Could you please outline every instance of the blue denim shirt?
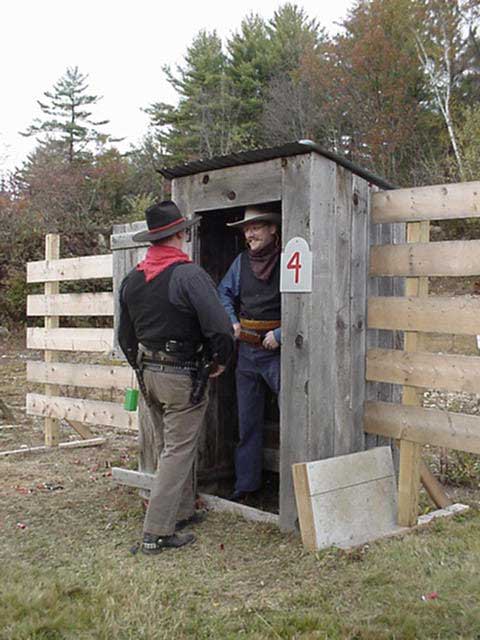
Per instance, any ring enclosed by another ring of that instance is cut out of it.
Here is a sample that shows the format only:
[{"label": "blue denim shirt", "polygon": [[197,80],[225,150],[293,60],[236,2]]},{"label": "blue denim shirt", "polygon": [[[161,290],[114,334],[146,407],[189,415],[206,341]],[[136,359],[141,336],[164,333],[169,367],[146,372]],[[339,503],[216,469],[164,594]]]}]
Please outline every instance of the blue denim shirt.
[{"label": "blue denim shirt", "polygon": [[[236,308],[239,301],[240,293],[241,254],[239,254],[233,262],[222,280],[218,286],[218,292],[220,300],[223,305],[232,324],[239,322],[236,311]],[[274,334],[275,338],[280,345],[281,341],[281,328],[274,329]]]}]

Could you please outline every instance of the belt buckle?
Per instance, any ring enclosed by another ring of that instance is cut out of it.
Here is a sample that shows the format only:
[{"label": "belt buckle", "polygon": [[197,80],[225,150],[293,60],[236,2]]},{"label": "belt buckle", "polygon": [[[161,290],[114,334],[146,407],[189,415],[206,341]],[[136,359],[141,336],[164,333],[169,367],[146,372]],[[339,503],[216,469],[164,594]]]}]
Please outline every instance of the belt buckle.
[{"label": "belt buckle", "polygon": [[182,350],[178,348],[179,342],[180,341],[172,340],[167,340],[165,343],[165,353],[180,353]]}]

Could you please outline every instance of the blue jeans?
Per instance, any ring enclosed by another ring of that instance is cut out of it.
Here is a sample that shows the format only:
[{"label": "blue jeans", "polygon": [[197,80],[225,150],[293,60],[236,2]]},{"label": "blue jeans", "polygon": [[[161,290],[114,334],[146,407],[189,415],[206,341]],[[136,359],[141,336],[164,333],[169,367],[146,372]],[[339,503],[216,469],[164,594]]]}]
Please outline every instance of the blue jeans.
[{"label": "blue jeans", "polygon": [[264,415],[266,384],[272,392],[278,395],[280,387],[280,350],[270,351],[241,342],[239,346],[236,374],[236,383],[239,418],[239,442],[235,451],[236,491],[250,492],[260,488],[262,479],[263,453],[263,437]]}]

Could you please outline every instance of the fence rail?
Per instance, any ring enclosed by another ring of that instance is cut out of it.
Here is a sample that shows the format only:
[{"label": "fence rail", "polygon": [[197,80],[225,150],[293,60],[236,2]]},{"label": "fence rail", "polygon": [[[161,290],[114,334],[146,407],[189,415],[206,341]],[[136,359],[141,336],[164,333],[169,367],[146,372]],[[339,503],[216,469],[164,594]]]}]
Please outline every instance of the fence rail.
[{"label": "fence rail", "polygon": [[367,352],[366,376],[368,381],[403,385],[402,404],[379,402],[366,402],[363,427],[367,433],[389,437],[400,441],[400,463],[398,520],[401,525],[416,524],[418,512],[418,490],[421,477],[428,491],[438,504],[446,499],[445,494],[421,460],[421,446],[427,444],[480,454],[480,417],[420,407],[419,389],[429,388],[480,394],[480,357],[421,352],[422,333],[458,334],[475,336],[480,333],[480,297],[464,295],[447,297],[428,296],[428,276],[459,277],[480,275],[480,240],[429,243],[428,221],[472,217],[480,217],[480,181],[373,193],[372,199],[372,222],[377,223],[407,222],[407,244],[371,247],[369,276],[374,277],[406,277],[405,297],[371,297],[368,301],[367,324],[369,329],[404,332],[404,350],[372,349]]},{"label": "fence rail", "polygon": [[27,264],[27,283],[45,282],[45,294],[28,295],[27,315],[31,317],[41,316],[45,317],[45,327],[27,328],[27,348],[45,350],[44,362],[32,361],[27,362],[27,381],[45,385],[45,394],[30,393],[26,396],[27,414],[45,417],[45,442],[47,446],[64,446],[59,441],[59,420],[65,420],[83,439],[78,444],[87,443],[98,444],[101,439],[91,439],[92,433],[87,425],[94,425],[137,429],[137,414],[125,411],[121,403],[94,399],[79,399],[59,395],[59,388],[63,386],[115,391],[134,385],[131,369],[126,366],[89,364],[69,362],[58,362],[57,351],[108,354],[112,353],[115,332],[111,328],[60,327],[60,317],[91,317],[96,316],[111,317],[114,313],[114,294],[110,291],[95,293],[60,293],[58,284],[62,281],[79,281],[104,278],[112,280],[113,261],[112,254],[59,259],[59,236],[49,235],[46,239],[46,260]]},{"label": "fence rail", "polygon": [[375,192],[372,196],[372,222],[377,223],[414,222],[475,217],[480,217],[480,182],[471,182],[440,185]]},{"label": "fence rail", "polygon": [[99,293],[57,294],[49,295],[29,295],[27,298],[27,316],[112,316],[114,304],[113,293],[109,292],[102,292]]},{"label": "fence rail", "polygon": [[434,276],[466,276],[477,275],[480,271],[480,240],[471,240],[469,241],[447,241],[443,242],[372,246],[370,253],[370,276],[402,276],[411,277]]},{"label": "fence rail", "polygon": [[112,254],[104,254],[106,255],[90,256],[61,259],[54,259],[27,263],[27,283],[71,281],[105,278],[112,278]]}]

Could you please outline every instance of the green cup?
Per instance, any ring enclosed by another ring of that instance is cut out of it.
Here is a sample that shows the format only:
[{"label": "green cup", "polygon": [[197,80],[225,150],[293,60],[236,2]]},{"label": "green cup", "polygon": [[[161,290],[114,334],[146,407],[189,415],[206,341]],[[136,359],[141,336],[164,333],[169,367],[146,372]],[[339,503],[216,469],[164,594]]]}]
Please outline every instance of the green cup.
[{"label": "green cup", "polygon": [[130,388],[125,389],[124,404],[124,409],[128,411],[136,411],[138,404],[138,396],[139,392],[138,389]]}]

